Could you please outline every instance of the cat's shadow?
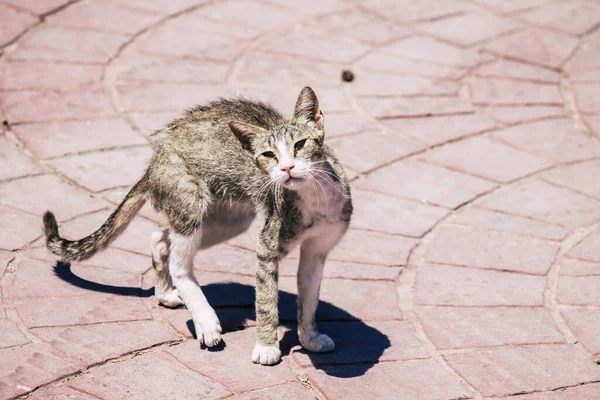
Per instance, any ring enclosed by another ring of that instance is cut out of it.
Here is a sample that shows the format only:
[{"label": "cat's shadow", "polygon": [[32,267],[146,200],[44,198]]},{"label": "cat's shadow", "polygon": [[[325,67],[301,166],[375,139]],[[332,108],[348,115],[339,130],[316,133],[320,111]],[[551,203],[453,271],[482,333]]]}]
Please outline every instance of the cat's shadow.
[{"label": "cat's shadow", "polygon": [[[391,346],[389,338],[377,329],[366,324],[344,310],[330,303],[322,301],[319,304],[316,317],[319,322],[320,331],[329,335],[337,343],[334,352],[322,354],[311,353],[300,348],[296,330],[296,295],[283,291],[279,291],[279,306],[281,325],[288,328],[280,342],[282,353],[287,356],[292,350],[301,364],[312,363],[315,367],[329,375],[339,377],[354,377],[362,375],[378,362],[384,351]],[[214,307],[226,332],[242,328],[248,319],[254,319],[254,287],[236,282],[226,282],[203,285],[202,289],[210,304]],[[87,280],[74,274],[68,263],[59,262],[53,267],[57,277],[78,287],[96,292],[144,298],[153,297],[154,289],[146,289],[108,285]],[[226,334],[222,344],[207,351],[226,351]],[[186,322],[191,334],[197,337],[191,319]]]}]

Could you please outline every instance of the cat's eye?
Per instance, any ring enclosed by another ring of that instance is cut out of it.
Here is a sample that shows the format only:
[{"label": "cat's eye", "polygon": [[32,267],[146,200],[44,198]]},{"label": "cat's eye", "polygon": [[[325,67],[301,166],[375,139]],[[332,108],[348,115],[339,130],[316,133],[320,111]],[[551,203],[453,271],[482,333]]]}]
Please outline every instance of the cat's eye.
[{"label": "cat's eye", "polygon": [[268,151],[261,154],[265,157],[270,158],[274,158],[275,156],[275,155],[272,151]]},{"label": "cat's eye", "polygon": [[297,151],[302,149],[304,146],[306,142],[306,138],[295,143],[294,149]]}]

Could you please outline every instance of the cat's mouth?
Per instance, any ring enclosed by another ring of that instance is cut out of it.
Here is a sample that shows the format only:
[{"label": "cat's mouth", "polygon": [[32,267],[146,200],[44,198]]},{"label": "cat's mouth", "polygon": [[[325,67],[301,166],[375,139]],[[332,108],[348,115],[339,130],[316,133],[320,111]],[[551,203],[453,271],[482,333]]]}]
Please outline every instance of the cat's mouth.
[{"label": "cat's mouth", "polygon": [[284,181],[284,185],[289,186],[294,186],[295,184],[300,183],[303,179],[303,178],[291,176],[287,176],[289,177]]}]

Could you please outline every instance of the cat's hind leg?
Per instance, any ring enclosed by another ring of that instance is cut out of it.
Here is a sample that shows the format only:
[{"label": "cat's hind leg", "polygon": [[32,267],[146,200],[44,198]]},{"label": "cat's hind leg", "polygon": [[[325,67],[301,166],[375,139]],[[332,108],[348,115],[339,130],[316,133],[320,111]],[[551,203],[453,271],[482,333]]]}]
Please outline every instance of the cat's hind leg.
[{"label": "cat's hind leg", "polygon": [[166,228],[165,230],[153,233],[151,237],[151,246],[152,264],[155,271],[155,295],[161,305],[172,308],[184,305],[177,289],[173,285],[169,270],[169,261],[170,245],[168,237],[170,231]]}]

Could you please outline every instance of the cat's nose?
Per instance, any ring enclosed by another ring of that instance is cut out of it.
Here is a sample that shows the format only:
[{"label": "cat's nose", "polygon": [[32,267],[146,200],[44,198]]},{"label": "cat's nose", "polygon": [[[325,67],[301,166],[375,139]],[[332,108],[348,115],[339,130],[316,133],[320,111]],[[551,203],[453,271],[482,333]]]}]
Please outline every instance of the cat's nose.
[{"label": "cat's nose", "polygon": [[290,166],[286,166],[280,167],[281,171],[287,172],[289,176],[290,175],[291,177],[291,171],[294,167],[294,165],[288,165]]}]

